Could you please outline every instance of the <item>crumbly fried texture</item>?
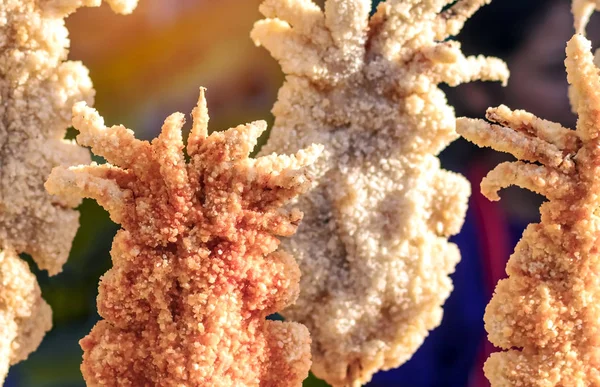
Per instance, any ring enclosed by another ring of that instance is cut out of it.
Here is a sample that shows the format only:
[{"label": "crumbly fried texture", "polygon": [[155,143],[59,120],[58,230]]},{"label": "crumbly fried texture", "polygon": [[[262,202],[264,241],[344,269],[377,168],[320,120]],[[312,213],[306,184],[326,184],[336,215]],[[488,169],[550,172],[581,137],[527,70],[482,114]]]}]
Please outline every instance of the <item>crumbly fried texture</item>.
[{"label": "crumbly fried texture", "polygon": [[459,43],[445,39],[457,33],[470,15],[487,1],[462,0],[443,11],[451,0],[417,1],[388,1],[381,4],[370,19],[371,0],[328,0],[323,11],[310,0],[266,0],[259,8],[268,19],[257,22],[251,35],[255,43],[265,46],[280,63],[287,77],[273,110],[276,122],[263,154],[275,151],[292,152],[314,142],[325,144],[325,155],[312,167],[317,178],[311,192],[299,199],[298,206],[306,215],[294,238],[284,241],[284,248],[299,260],[302,273],[300,296],[296,304],[284,311],[284,317],[308,325],[313,341],[313,372],[334,386],[359,385],[368,381],[377,370],[394,368],[408,360],[431,330],[441,322],[443,303],[452,289],[450,275],[460,258],[459,250],[446,239],[460,230],[464,219],[470,188],[464,177],[441,169],[436,155],[456,138],[454,114],[438,84],[456,85],[473,80],[507,80],[508,72],[504,63],[495,58],[465,57],[461,52]]},{"label": "crumbly fried texture", "polygon": [[[600,0],[573,0],[571,10],[574,17],[574,25],[576,33],[582,34],[584,37],[587,25],[594,10],[600,10]],[[578,94],[572,85],[569,85],[569,98],[572,112],[577,114],[577,96]],[[594,63],[598,66],[600,66],[600,50],[597,49],[595,53]]]},{"label": "crumbly fried texture", "polygon": [[184,159],[181,129],[185,117],[178,112],[166,120],[159,137],[150,143],[135,139],[133,133],[122,126],[106,127],[97,112],[81,103],[75,106],[73,124],[80,132],[76,140],[112,164],[54,169],[46,185],[47,189],[67,202],[76,201],[83,196],[94,198],[109,211],[112,219],[123,226],[115,238],[111,252],[113,268],[102,277],[98,299],[99,314],[104,318],[81,343],[84,353],[82,370],[88,385],[125,386],[155,385],[172,386],[300,386],[310,367],[310,337],[307,329],[300,324],[268,321],[264,317],[290,304],[297,297],[300,272],[293,258],[285,253],[276,251],[279,242],[276,236],[289,236],[294,233],[302,216],[298,210],[284,211],[279,208],[311,185],[304,167],[315,161],[322,147],[314,145],[291,156],[270,155],[256,159],[247,158],[267,124],[257,122],[207,136],[208,116],[203,92],[193,115],[194,125],[187,144],[188,164]]},{"label": "crumbly fried texture", "polygon": [[576,32],[580,34],[585,34],[585,29],[589,21],[591,16],[595,9],[600,9],[600,0],[572,0],[572,12],[574,16],[574,24]]},{"label": "crumbly fried texture", "polygon": [[482,193],[492,200],[498,200],[497,191],[509,185],[517,185],[545,195],[549,200],[541,206],[541,223],[528,226],[507,265],[508,278],[499,282],[485,314],[485,324],[491,343],[508,351],[493,354],[485,365],[485,373],[493,386],[500,387],[508,386],[541,387],[600,386],[600,296],[599,289],[600,255],[599,251],[600,219],[598,212],[600,189],[600,92],[600,76],[593,62],[590,42],[580,35],[575,35],[568,44],[566,64],[569,82],[577,95],[579,116],[576,132],[558,124],[542,120],[524,111],[512,111],[504,106],[488,110],[487,119],[501,125],[495,125],[479,120],[460,118],[457,122],[457,131],[474,143],[510,153],[522,161],[499,164],[482,182]]},{"label": "crumbly fried texture", "polygon": [[[26,358],[39,344],[44,334],[50,327],[50,311],[40,297],[40,291],[33,276],[24,262],[19,263],[17,253],[29,253],[41,269],[45,269],[52,275],[60,271],[68,256],[72,241],[78,227],[78,213],[72,209],[78,202],[67,204],[46,193],[43,185],[52,168],[59,165],[71,165],[89,161],[89,152],[63,139],[70,124],[70,110],[75,102],[83,100],[92,102],[93,92],[87,70],[81,63],[66,61],[69,42],[63,19],[78,7],[101,4],[99,0],[1,0],[0,5],[0,139],[0,261],[0,320],[0,385],[4,379],[9,365]],[[136,1],[111,2],[120,11],[131,10]]]},{"label": "crumbly fried texture", "polygon": [[20,259],[13,250],[0,251],[0,360],[0,385],[2,385],[10,364],[14,364],[24,359],[38,347],[46,331],[50,330],[52,313],[50,307],[41,297],[41,292],[35,276],[31,273],[26,262]]},{"label": "crumbly fried texture", "polygon": [[[70,124],[70,112],[74,103],[82,100],[90,103],[93,99],[93,92],[87,69],[79,62],[65,61],[68,53],[68,33],[64,24],[64,18],[78,7],[100,5],[100,0],[5,0],[0,5],[0,72],[2,76],[0,80],[0,113],[4,119],[0,125],[0,158],[2,166],[0,170],[0,245],[31,254],[41,269],[46,269],[51,274],[58,273],[68,256],[72,240],[78,227],[78,214],[58,199],[52,197],[45,192],[43,184],[53,167],[60,165],[71,165],[89,162],[89,153],[72,142],[63,139]],[[119,11],[131,10],[137,1],[125,2],[114,1],[110,2]]]}]

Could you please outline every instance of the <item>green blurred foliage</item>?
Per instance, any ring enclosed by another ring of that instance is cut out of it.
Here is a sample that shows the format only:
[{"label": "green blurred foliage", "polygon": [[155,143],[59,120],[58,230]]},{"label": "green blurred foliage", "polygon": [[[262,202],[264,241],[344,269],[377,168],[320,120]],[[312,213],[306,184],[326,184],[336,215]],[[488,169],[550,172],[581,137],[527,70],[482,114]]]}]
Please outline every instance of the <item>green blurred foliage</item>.
[{"label": "green blurred foliage", "polygon": [[323,381],[319,379],[318,379],[311,373],[310,373],[308,378],[304,381],[303,386],[304,387],[328,387],[329,385]]}]

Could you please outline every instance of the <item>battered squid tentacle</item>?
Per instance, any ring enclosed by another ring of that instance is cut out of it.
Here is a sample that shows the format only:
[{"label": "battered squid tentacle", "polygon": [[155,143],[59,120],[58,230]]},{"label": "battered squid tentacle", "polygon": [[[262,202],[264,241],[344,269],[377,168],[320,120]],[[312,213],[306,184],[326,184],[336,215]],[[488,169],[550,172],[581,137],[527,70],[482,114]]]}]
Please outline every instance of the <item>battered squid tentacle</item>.
[{"label": "battered squid tentacle", "polygon": [[[572,0],[572,11],[574,18],[574,25],[576,33],[586,36],[586,28],[592,15],[595,10],[600,10],[600,0]],[[569,100],[571,105],[571,109],[573,113],[577,114],[578,97],[576,91],[571,84],[569,87]],[[600,63],[600,50],[596,49],[594,62],[597,67]]]},{"label": "battered squid tentacle", "polygon": [[358,386],[369,381],[377,370],[397,367],[408,360],[427,336],[441,321],[443,304],[453,287],[449,278],[460,257],[458,249],[446,239],[459,231],[463,223],[470,189],[465,178],[442,170],[436,155],[456,138],[454,113],[437,84],[446,83],[452,86],[476,80],[507,81],[507,65],[495,58],[463,55],[458,42],[445,39],[459,32],[465,22],[487,0],[390,0],[380,3],[374,15],[369,17],[372,2],[368,0],[327,0],[322,10],[311,0],[265,0],[259,9],[266,18],[256,23],[251,35],[255,43],[264,46],[280,63],[286,79],[273,110],[276,120],[268,142],[261,151],[262,156],[274,152],[294,152],[314,142],[325,145],[325,155],[310,167],[317,177],[310,192],[299,199],[297,205],[306,215],[296,235],[283,241],[284,248],[298,259],[302,271],[300,296],[297,302],[283,311],[285,318],[307,324],[312,336],[313,372],[334,386]]},{"label": "battered squid tentacle", "polygon": [[256,122],[208,135],[208,115],[202,90],[199,101],[192,114],[194,121],[186,149],[190,160],[186,162],[182,137],[183,115],[177,112],[167,118],[159,136],[151,142],[136,140],[131,131],[121,126],[106,127],[98,113],[83,103],[75,105],[73,124],[80,132],[76,140],[115,165],[92,165],[54,169],[46,185],[48,191],[69,201],[84,197],[95,198],[122,227],[115,237],[111,253],[113,266],[103,277],[99,287],[98,310],[103,318],[80,343],[84,351],[82,371],[88,385],[291,386],[300,386],[310,367],[310,338],[307,329],[298,323],[267,321],[265,317],[293,303],[298,294],[299,268],[291,256],[278,250],[278,236],[291,236],[303,216],[298,210],[285,211],[280,208],[310,187],[311,180],[305,169],[319,156],[322,147],[314,145],[289,156],[272,155],[250,160],[249,155],[267,126],[264,122]]},{"label": "battered squid tentacle", "polygon": [[[491,2],[491,0],[459,0],[438,15],[437,14],[438,23],[436,23],[437,28],[440,33],[436,38],[441,42],[451,36],[457,35],[462,29],[466,21],[482,6]],[[450,4],[454,1],[446,1],[447,4]]]},{"label": "battered squid tentacle", "polygon": [[535,387],[600,386],[600,325],[598,318],[600,311],[600,293],[599,288],[600,256],[597,248],[600,234],[600,220],[598,212],[600,188],[598,177],[600,170],[600,102],[598,87],[600,77],[594,65],[590,42],[581,35],[576,35],[568,42],[566,64],[568,79],[577,100],[578,123],[575,131],[564,128],[558,124],[542,120],[524,111],[511,111],[504,106],[489,110],[487,118],[509,126],[502,129],[482,121],[460,118],[457,122],[457,131],[471,142],[510,153],[519,159],[541,163],[537,165],[521,161],[499,165],[482,181],[482,191],[489,199],[498,200],[497,191],[505,186],[516,184],[544,195],[550,200],[541,206],[541,222],[526,229],[507,265],[508,278],[499,282],[485,313],[485,324],[491,343],[507,351],[493,354],[485,364],[484,372],[494,387],[514,386]]},{"label": "battered squid tentacle", "polygon": [[585,29],[589,21],[591,16],[596,9],[600,9],[600,1],[596,0],[572,0],[572,12],[574,16],[574,24],[576,33],[585,34]]}]

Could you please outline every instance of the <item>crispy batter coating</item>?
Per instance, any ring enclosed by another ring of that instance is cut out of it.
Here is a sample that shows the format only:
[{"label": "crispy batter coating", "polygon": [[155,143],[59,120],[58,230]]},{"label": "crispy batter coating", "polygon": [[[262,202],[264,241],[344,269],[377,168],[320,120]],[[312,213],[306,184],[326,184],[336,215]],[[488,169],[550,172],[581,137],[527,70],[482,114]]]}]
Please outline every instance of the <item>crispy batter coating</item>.
[{"label": "crispy batter coating", "polygon": [[52,315],[51,309],[41,297],[41,292],[35,276],[31,273],[26,262],[20,259],[13,250],[0,251],[0,360],[0,385],[2,385],[10,364],[14,364],[27,358],[39,345],[44,335],[51,327],[52,323],[51,319]]},{"label": "crispy batter coating", "polygon": [[576,131],[539,119],[524,111],[511,111],[505,106],[488,110],[487,118],[501,125],[493,125],[480,120],[461,118],[457,121],[457,131],[474,143],[510,153],[523,161],[499,164],[482,182],[482,192],[491,200],[498,200],[497,191],[509,185],[517,185],[545,195],[549,200],[541,206],[541,223],[528,226],[507,265],[508,278],[499,282],[485,314],[485,324],[491,343],[508,351],[493,354],[485,364],[485,373],[493,386],[553,387],[600,386],[600,251],[600,218],[598,212],[600,189],[600,88],[600,76],[593,62],[590,42],[580,35],[575,35],[568,44],[566,64],[569,82],[576,94],[578,118]]},{"label": "crispy batter coating", "polygon": [[[79,202],[65,203],[47,194],[43,185],[52,168],[59,165],[70,165],[89,161],[89,152],[64,139],[66,130],[70,125],[70,110],[74,103],[81,100],[92,101],[93,91],[87,70],[81,63],[66,61],[69,42],[63,19],[78,7],[100,5],[100,0],[1,0],[0,6],[0,152],[0,385],[6,375],[9,365],[24,359],[38,346],[45,332],[50,329],[51,315],[48,305],[41,300],[39,288],[27,265],[19,261],[18,253],[29,253],[41,269],[45,269],[52,275],[60,271],[68,256],[72,241],[78,227],[78,213],[72,209]],[[130,11],[137,0],[111,1],[116,10]]]},{"label": "crispy batter coating", "polygon": [[585,29],[589,21],[591,16],[595,9],[600,9],[600,0],[572,0],[572,12],[574,16],[574,24],[576,32],[580,34],[585,34]]},{"label": "crispy batter coating", "polygon": [[[600,0],[573,0],[571,9],[574,17],[574,26],[576,32],[585,36],[586,27],[594,10],[600,10]],[[577,114],[577,96],[578,94],[572,85],[569,85],[569,98],[572,112]],[[595,53],[594,63],[598,66],[600,66],[600,50],[597,49]]]},{"label": "crispy batter coating", "polygon": [[[58,273],[68,256],[72,240],[78,227],[78,214],[58,199],[50,196],[45,192],[43,185],[52,168],[58,165],[71,165],[90,161],[88,152],[69,141],[63,140],[66,130],[70,125],[70,111],[74,103],[82,100],[92,103],[93,91],[87,69],[79,62],[65,61],[68,53],[68,34],[63,19],[77,8],[86,5],[100,6],[100,0],[24,0],[5,0],[0,5],[0,41],[1,49],[0,72],[2,76],[0,82],[0,113],[3,118],[0,128],[0,158],[2,165],[0,172],[0,241],[2,245],[32,255],[38,266],[52,274]],[[137,1],[110,1],[118,11],[130,11]]]},{"label": "crispy batter coating", "polygon": [[302,273],[300,296],[296,304],[284,311],[284,317],[305,324],[311,330],[314,374],[335,386],[359,385],[368,381],[377,370],[394,368],[408,360],[431,330],[441,322],[443,303],[453,288],[449,277],[460,258],[459,250],[446,239],[461,229],[471,188],[463,177],[441,169],[436,154],[456,138],[454,113],[437,84],[444,83],[454,85],[475,80],[507,80],[508,71],[504,63],[494,58],[463,56],[458,42],[446,39],[460,31],[464,23],[487,0],[434,0],[388,1],[381,4],[370,19],[371,0],[328,0],[323,11],[310,0],[265,0],[259,9],[267,18],[256,23],[251,35],[255,43],[265,46],[280,63],[287,77],[273,110],[276,120],[268,143],[262,150],[263,154],[275,151],[292,152],[314,142],[325,144],[325,155],[313,166],[317,179],[311,191],[297,202],[305,217],[296,235],[283,244],[299,261]]},{"label": "crispy batter coating", "polygon": [[84,353],[82,370],[88,385],[125,386],[155,385],[172,386],[300,386],[310,367],[310,337],[307,329],[300,324],[268,321],[264,318],[294,301],[298,294],[299,270],[292,256],[276,250],[280,241],[275,236],[289,236],[294,233],[302,215],[298,210],[283,211],[279,208],[311,185],[304,167],[314,162],[322,147],[314,145],[291,156],[270,155],[255,159],[247,158],[267,124],[257,122],[207,136],[208,117],[203,93],[193,114],[194,122],[187,146],[190,163],[184,159],[181,129],[185,117],[178,112],[167,118],[159,137],[151,143],[135,139],[133,133],[122,126],[106,127],[97,112],[81,103],[75,106],[73,124],[80,132],[77,138],[79,144],[91,147],[93,152],[106,158],[110,164],[54,169],[46,185],[48,190],[70,203],[84,196],[94,198],[109,211],[112,219],[123,226],[115,238],[111,253],[113,266],[100,281],[98,308],[103,318],[81,342]]}]

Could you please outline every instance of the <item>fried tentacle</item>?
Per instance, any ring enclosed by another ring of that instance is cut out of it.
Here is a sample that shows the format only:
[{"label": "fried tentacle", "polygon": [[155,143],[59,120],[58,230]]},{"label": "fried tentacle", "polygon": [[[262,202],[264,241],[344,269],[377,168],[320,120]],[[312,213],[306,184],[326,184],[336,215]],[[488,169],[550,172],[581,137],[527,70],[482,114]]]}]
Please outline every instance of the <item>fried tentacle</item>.
[{"label": "fried tentacle", "polygon": [[131,192],[125,189],[126,185],[123,187],[118,181],[127,180],[133,181],[132,177],[122,170],[116,167],[109,165],[93,165],[88,166],[80,166],[67,169],[54,169],[45,185],[48,192],[55,194],[59,192],[61,197],[70,202],[80,201],[82,197],[92,198],[109,211],[112,220],[117,223],[122,223],[127,207],[123,204],[134,199],[131,196]]},{"label": "fried tentacle", "polygon": [[498,191],[511,185],[515,185],[532,191],[545,196],[549,199],[556,199],[564,197],[574,190],[574,183],[568,176],[546,167],[520,162],[505,162],[495,167],[483,180],[481,184],[481,192],[490,200],[495,201],[499,200]]},{"label": "fried tentacle", "polygon": [[287,22],[277,19],[265,19],[256,24],[252,31],[252,36],[254,40],[267,48],[275,58],[279,60],[286,73],[313,78],[318,78],[326,76],[329,72],[328,68],[325,62],[321,59],[320,52],[317,47],[306,48],[303,37],[296,32]]},{"label": "fried tentacle", "polygon": [[259,7],[260,12],[267,18],[283,20],[287,21],[298,33],[307,34],[312,32],[316,29],[323,29],[325,22],[325,18],[319,7],[311,0],[265,0]]},{"label": "fried tentacle", "polygon": [[582,36],[576,34],[567,45],[567,58],[565,62],[568,77],[567,78],[573,90],[578,102],[576,107],[579,118],[577,124],[577,133],[582,140],[588,140],[597,138],[600,132],[600,127],[596,126],[595,124],[600,116],[600,91],[597,85],[600,84],[600,75],[597,68],[594,63],[594,57],[591,51],[591,42]]},{"label": "fried tentacle", "polygon": [[574,20],[575,32],[579,34],[585,34],[585,29],[595,9],[600,9],[600,1],[596,0],[572,0],[572,12],[574,16]]},{"label": "fried tentacle", "polygon": [[455,61],[448,63],[450,64],[442,63],[436,65],[433,71],[438,75],[433,79],[437,83],[446,83],[451,86],[456,86],[463,83],[471,82],[476,80],[491,81],[502,81],[506,86],[506,66],[504,62],[497,58],[491,58],[480,56],[471,56],[465,57],[459,52]]},{"label": "fried tentacle", "polygon": [[580,146],[580,140],[576,133],[572,130],[564,127],[560,124],[538,118],[532,114],[523,110],[510,110],[505,104],[495,108],[489,108],[486,113],[486,118],[503,126],[509,127],[516,131],[525,133],[531,136],[540,138],[542,140],[555,145],[559,149],[571,153],[576,151]]},{"label": "fried tentacle", "polygon": [[149,152],[150,144],[136,139],[133,132],[120,125],[114,126],[109,128],[104,125],[104,120],[95,109],[87,106],[85,102],[79,102],[73,106],[73,125],[79,132],[77,139],[78,143],[91,148],[92,152],[107,159],[108,162],[117,166],[125,168],[133,168],[137,167],[143,170],[140,165]]},{"label": "fried tentacle", "polygon": [[491,147],[498,151],[510,153],[519,159],[528,161],[537,162],[568,172],[574,168],[574,164],[557,146],[546,141],[538,137],[534,137],[520,131],[510,128],[498,125],[491,124],[480,120],[464,118],[459,118],[457,121],[457,132],[470,141],[481,147]]},{"label": "fried tentacle", "polygon": [[201,88],[198,102],[196,107],[193,109],[192,114],[193,121],[187,144],[187,153],[192,157],[196,154],[199,148],[208,135],[208,124],[209,118],[206,99],[205,96],[205,89]]},{"label": "fried tentacle", "polygon": [[442,41],[450,36],[457,35],[462,29],[466,21],[480,8],[484,5],[489,4],[491,0],[459,0],[453,5],[441,13],[437,17],[440,23],[436,23],[437,31],[436,39]]}]

